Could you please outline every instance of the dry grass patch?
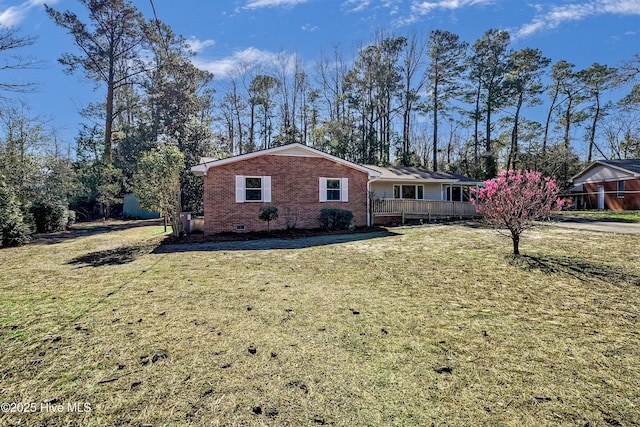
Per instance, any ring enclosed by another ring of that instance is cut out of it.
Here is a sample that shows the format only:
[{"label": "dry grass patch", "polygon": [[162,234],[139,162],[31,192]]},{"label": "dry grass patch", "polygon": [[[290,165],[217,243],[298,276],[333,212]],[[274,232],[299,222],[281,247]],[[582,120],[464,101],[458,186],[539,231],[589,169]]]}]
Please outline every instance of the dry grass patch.
[{"label": "dry grass patch", "polygon": [[90,402],[91,413],[0,413],[0,425],[293,425],[531,425],[639,425],[640,341],[640,272],[637,237],[589,233],[557,228],[540,228],[523,236],[521,258],[512,259],[510,241],[486,229],[454,225],[395,229],[396,235],[297,249],[247,249],[242,244],[194,245],[154,250],[161,229],[152,225],[0,251],[0,396],[7,402]]}]

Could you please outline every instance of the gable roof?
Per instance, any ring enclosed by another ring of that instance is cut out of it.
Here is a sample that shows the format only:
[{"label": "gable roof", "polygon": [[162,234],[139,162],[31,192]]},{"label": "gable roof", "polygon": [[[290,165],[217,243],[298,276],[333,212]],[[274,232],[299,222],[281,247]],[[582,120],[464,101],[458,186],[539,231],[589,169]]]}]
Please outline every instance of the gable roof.
[{"label": "gable roof", "polygon": [[204,157],[204,162],[191,168],[191,172],[197,176],[205,176],[210,168],[246,160],[266,155],[296,156],[303,157],[317,157],[326,159],[331,161],[360,171],[366,173],[371,177],[379,176],[379,172],[373,169],[336,157],[313,148],[299,143],[285,145],[276,147],[217,160],[212,160]]},{"label": "gable roof", "polygon": [[381,166],[366,165],[366,167],[377,171],[381,174],[375,181],[410,181],[431,182],[460,183],[477,184],[475,180],[462,175],[444,172],[436,172],[421,168],[415,167],[394,166],[380,167]]},{"label": "gable roof", "polygon": [[590,164],[569,180],[572,182],[579,178],[598,166],[611,168],[619,172],[623,172],[631,175],[634,177],[640,177],[640,159],[629,159],[625,160],[596,160]]},{"label": "gable roof", "polygon": [[631,172],[635,174],[640,175],[640,159],[629,159],[625,160],[601,160],[596,162],[598,162],[612,167],[616,167]]}]

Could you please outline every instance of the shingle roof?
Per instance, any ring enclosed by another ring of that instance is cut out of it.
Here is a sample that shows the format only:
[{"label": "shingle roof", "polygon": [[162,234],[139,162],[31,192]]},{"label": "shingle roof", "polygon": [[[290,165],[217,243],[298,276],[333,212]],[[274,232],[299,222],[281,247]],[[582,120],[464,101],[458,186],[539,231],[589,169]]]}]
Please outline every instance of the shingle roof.
[{"label": "shingle roof", "polygon": [[285,145],[229,157],[221,159],[201,158],[202,163],[191,167],[191,171],[195,176],[205,176],[210,168],[220,166],[253,158],[265,155],[270,155],[274,154],[283,155],[321,157],[366,173],[371,177],[377,176],[378,172],[358,164],[333,156],[329,154],[305,145],[298,143],[294,143]]},{"label": "shingle roof", "polygon": [[368,168],[380,172],[380,177],[376,180],[412,180],[435,181],[445,181],[456,182],[475,183],[476,181],[468,177],[458,174],[443,172],[436,172],[421,168],[415,167],[393,166],[382,167],[371,165],[364,165]]}]

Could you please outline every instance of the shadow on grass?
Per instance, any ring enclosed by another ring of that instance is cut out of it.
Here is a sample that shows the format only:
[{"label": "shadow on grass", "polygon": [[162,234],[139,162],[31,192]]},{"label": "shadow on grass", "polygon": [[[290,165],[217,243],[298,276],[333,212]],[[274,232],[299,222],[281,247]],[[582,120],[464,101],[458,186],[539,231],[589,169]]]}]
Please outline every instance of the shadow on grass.
[{"label": "shadow on grass", "polygon": [[[385,229],[368,232],[349,233],[341,234],[328,234],[308,236],[299,236],[292,238],[277,237],[267,238],[257,238],[249,240],[239,240],[190,242],[180,243],[179,241],[168,243],[164,243],[153,250],[153,253],[165,253],[199,251],[248,251],[263,250],[286,249],[298,249],[321,246],[386,237],[390,237],[400,235]],[[238,235],[239,239],[243,235]]]},{"label": "shadow on grass", "polygon": [[626,272],[623,268],[572,257],[543,255],[538,256],[522,255],[512,259],[511,264],[527,270],[538,270],[548,274],[564,274],[572,276],[581,281],[590,283],[597,282],[613,285],[627,285],[640,286],[640,276],[635,274]]},{"label": "shadow on grass", "polygon": [[151,253],[156,246],[147,244],[148,245],[125,246],[107,250],[92,252],[82,256],[74,258],[67,263],[71,265],[95,267],[121,265],[129,263],[144,255]]},{"label": "shadow on grass", "polygon": [[162,225],[162,219],[152,219],[150,220],[131,220],[124,222],[118,222],[114,223],[108,222],[102,222],[80,223],[75,224],[65,231],[39,234],[35,235],[32,244],[54,244],[89,236],[140,227],[155,225]]}]

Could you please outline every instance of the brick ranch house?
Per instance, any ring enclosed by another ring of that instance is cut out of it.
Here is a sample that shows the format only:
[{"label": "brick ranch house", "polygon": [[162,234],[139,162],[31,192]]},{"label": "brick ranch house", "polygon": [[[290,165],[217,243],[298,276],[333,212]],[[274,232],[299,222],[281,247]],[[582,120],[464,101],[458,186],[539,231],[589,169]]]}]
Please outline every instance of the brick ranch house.
[{"label": "brick ranch house", "polygon": [[593,162],[571,179],[572,185],[571,192],[574,198],[574,206],[579,209],[640,210],[640,159],[630,159],[628,160],[598,160]]},{"label": "brick ranch house", "polygon": [[323,208],[335,208],[352,211],[354,217],[353,222],[357,227],[370,225],[374,222],[383,223],[389,218],[402,219],[416,215],[426,217],[431,215],[425,209],[433,210],[435,200],[444,204],[437,207],[456,214],[463,212],[470,213],[475,212],[468,200],[468,187],[475,185],[471,180],[457,175],[431,172],[414,168],[391,167],[387,168],[356,164],[301,144],[295,143],[222,159],[203,159],[202,163],[191,168],[192,173],[204,179],[204,233],[261,231],[266,229],[266,224],[258,218],[260,208],[271,205],[278,209],[278,218],[270,224],[271,229],[302,228],[317,228],[319,224],[318,218]]},{"label": "brick ranch house", "polygon": [[265,150],[203,163],[190,168],[195,175],[204,177],[204,233],[209,234],[222,232],[253,231],[265,230],[265,223],[258,218],[260,208],[271,205],[278,208],[278,219],[271,223],[271,229],[282,229],[293,226],[297,228],[317,228],[320,211],[325,208],[337,208],[351,211],[354,216],[354,226],[368,226],[368,189],[370,177],[378,176],[377,172],[300,144],[291,144]]}]

